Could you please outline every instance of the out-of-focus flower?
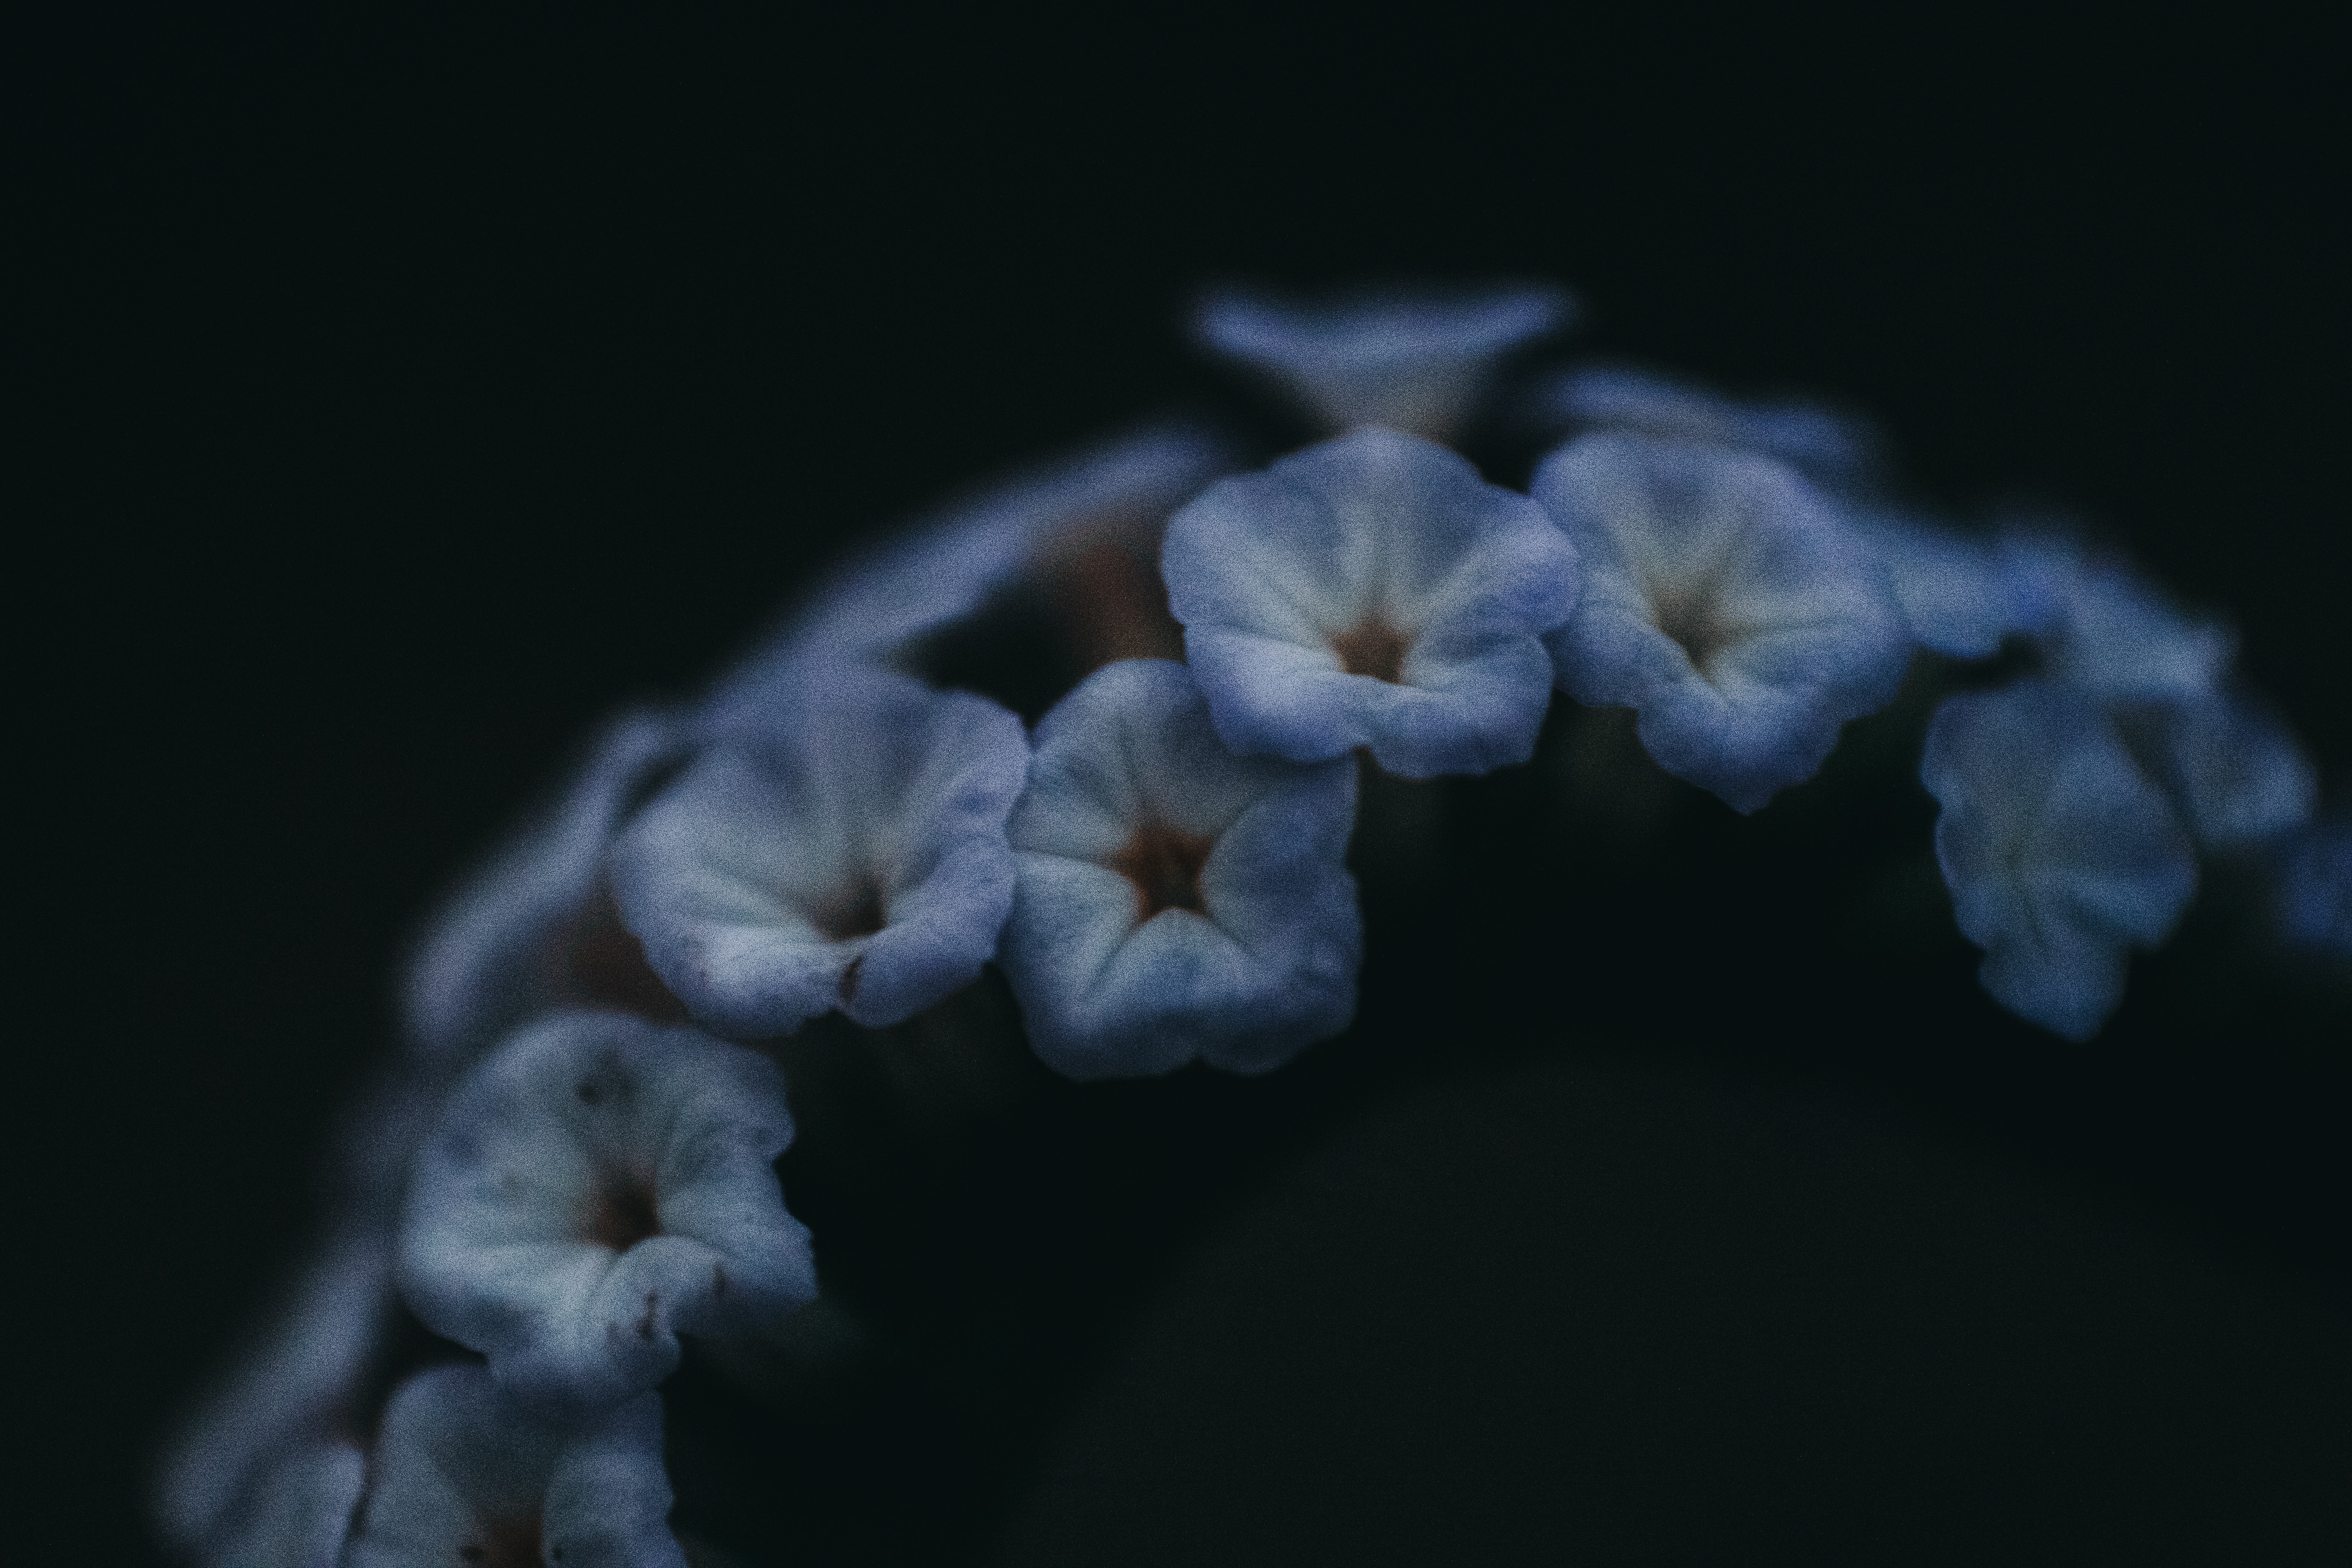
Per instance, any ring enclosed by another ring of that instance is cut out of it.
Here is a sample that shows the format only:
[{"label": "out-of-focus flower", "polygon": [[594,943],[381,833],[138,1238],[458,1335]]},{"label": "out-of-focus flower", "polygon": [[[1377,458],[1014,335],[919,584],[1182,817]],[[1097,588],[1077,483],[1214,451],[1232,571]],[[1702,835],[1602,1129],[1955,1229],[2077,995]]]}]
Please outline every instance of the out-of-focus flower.
[{"label": "out-of-focus flower", "polygon": [[531,1016],[560,1006],[620,1005],[657,1016],[678,1016],[614,911],[602,880],[605,851],[629,812],[661,773],[685,754],[688,727],[674,714],[639,710],[625,713],[604,728],[569,792],[466,885],[433,925],[408,969],[403,994],[404,1023],[413,1047],[422,1058],[448,1066],[459,1065]]},{"label": "out-of-focus flower", "polygon": [[1012,898],[1013,865],[1003,824],[1025,776],[1028,745],[1017,717],[971,694],[933,692],[908,677],[839,668],[809,684],[761,731],[710,748],[645,811],[613,850],[612,877],[623,915],[656,972],[702,1023],[732,1037],[773,1037],[833,1007],[870,1027],[898,1023],[970,983],[992,952]]},{"label": "out-of-focus flower", "polygon": [[2227,626],[2187,614],[2167,593],[2117,556],[2093,551],[2066,531],[2013,530],[2006,544],[2052,602],[2053,615],[2042,640],[2051,674],[2106,704],[2187,701],[2200,700],[2217,689],[2236,652],[2236,637]]},{"label": "out-of-focus flower", "polygon": [[672,1496],[661,1458],[661,1405],[651,1391],[576,1422],[542,1420],[519,1407],[480,1368],[438,1368],[415,1375],[396,1393],[386,1413],[362,1520],[345,1561],[351,1568],[519,1568],[552,1563],[563,1568],[684,1568],[686,1560],[667,1526]]},{"label": "out-of-focus flower", "polygon": [[[720,683],[705,710],[705,727],[720,735],[765,723],[807,677],[806,667],[839,662],[886,664],[925,637],[973,614],[1023,575],[1045,579],[1066,565],[1117,570],[1131,555],[1143,564],[1138,575],[1156,611],[1158,589],[1148,574],[1166,517],[1234,463],[1226,445],[1202,430],[1171,425],[1153,427],[1007,481],[852,559],[823,577],[777,632]],[[1088,611],[1116,615],[1130,607],[1116,602],[1086,605]],[[1118,642],[1118,626],[1099,629],[1105,641]]]},{"label": "out-of-focus flower", "polygon": [[352,1444],[331,1438],[302,1440],[277,1457],[259,1479],[229,1537],[205,1557],[212,1568],[339,1568],[365,1483],[366,1464],[364,1455]]},{"label": "out-of-focus flower", "polygon": [[2332,816],[2311,823],[2279,847],[2276,889],[2278,919],[2290,946],[2319,957],[2352,962],[2352,820]]},{"label": "out-of-focus flower", "polygon": [[2274,841],[2308,820],[2316,800],[2316,773],[2284,721],[2254,693],[2232,683],[2189,699],[2123,716],[2124,731],[2157,780],[2168,790],[2201,849],[2226,853]]},{"label": "out-of-focus flower", "polygon": [[1912,637],[1925,647],[1958,658],[1985,658],[1998,652],[2004,638],[2047,630],[2056,609],[2056,595],[2030,561],[2004,540],[1972,536],[1919,520],[1884,513],[1869,513],[1856,519],[1856,527],[1882,562]]},{"label": "out-of-focus flower", "polygon": [[1563,434],[1616,431],[1749,450],[1784,461],[1818,483],[1835,489],[1867,480],[1883,462],[1880,439],[1864,421],[1801,399],[1744,402],[1691,382],[1629,365],[1593,363],[1568,369],[1538,388],[1528,400],[1530,421]]},{"label": "out-of-focus flower", "polygon": [[360,1232],[335,1237],[300,1278],[252,1350],[183,1426],[165,1454],[157,1512],[172,1540],[186,1550],[273,1531],[278,1505],[296,1506],[309,1483],[275,1472],[352,1419],[364,1382],[398,1310],[393,1281],[393,1243],[389,1233]]},{"label": "out-of-focus flower", "polygon": [[781,1079],[772,1063],[751,1051],[619,1014],[565,1014],[523,1032],[476,1068],[451,1100],[436,1134],[420,1153],[401,1240],[401,1286],[417,1314],[437,1331],[486,1354],[499,1382],[529,1396],[593,1404],[625,1397],[656,1384],[677,1362],[677,1331],[724,1333],[755,1327],[807,1302],[815,1290],[807,1232],[786,1212],[772,1163],[793,1136]]},{"label": "out-of-focus flower", "polygon": [[1158,660],[1108,665],[1065,699],[1040,724],[1031,778],[1010,827],[1021,871],[1002,959],[1036,1050],[1048,1065],[1075,1079],[1163,1073],[1194,1058],[1241,1073],[1268,1070],[1345,1026],[1352,1016],[1362,935],[1353,880],[1343,863],[1355,807],[1356,771],[1347,759],[1308,765],[1234,754],[1220,742],[1202,697],[1184,667]]},{"label": "out-of-focus flower", "polygon": [[1328,303],[1309,303],[1234,290],[1212,292],[1202,300],[1193,318],[1194,339],[1204,348],[1274,380],[1325,428],[1335,432],[1371,424],[1447,440],[1473,410],[1506,356],[1569,326],[1578,312],[1572,297],[1554,287],[1524,286],[1450,292],[1398,290],[1357,293]]},{"label": "out-of-focus flower", "polygon": [[1643,745],[1666,771],[1706,787],[1744,813],[1816,772],[1844,722],[1885,704],[1900,682],[1911,647],[1884,569],[1833,508],[1787,465],[1749,452],[1629,435],[1600,434],[1579,438],[1543,462],[1533,492],[1578,546],[1587,580],[1573,616],[1546,638],[1561,688],[1584,704],[1636,708]]},{"label": "out-of-focus flower", "polygon": [[2169,936],[2194,892],[2198,878],[2192,846],[2160,790],[2142,773],[2107,716],[2083,694],[2051,680],[2031,680],[1996,691],[1967,693],[1947,700],[1929,724],[1921,767],[1921,781],[1941,807],[1935,833],[1937,853],[1962,933],[1987,952],[1979,979],[2002,1005],[2061,1036],[2080,1041],[2095,1034],[2121,1001],[2131,947],[2153,947]]},{"label": "out-of-focus flower", "polygon": [[1467,462],[1440,446],[1389,430],[1362,429],[1283,459],[1264,473],[1219,480],[1171,521],[1162,560],[1172,610],[1184,626],[1187,654],[1224,742],[1236,751],[1309,763],[1367,746],[1384,769],[1409,777],[1485,772],[1528,757],[1549,700],[1550,667],[1538,636],[1559,624],[1576,600],[1577,555],[1529,499],[1485,483]]}]

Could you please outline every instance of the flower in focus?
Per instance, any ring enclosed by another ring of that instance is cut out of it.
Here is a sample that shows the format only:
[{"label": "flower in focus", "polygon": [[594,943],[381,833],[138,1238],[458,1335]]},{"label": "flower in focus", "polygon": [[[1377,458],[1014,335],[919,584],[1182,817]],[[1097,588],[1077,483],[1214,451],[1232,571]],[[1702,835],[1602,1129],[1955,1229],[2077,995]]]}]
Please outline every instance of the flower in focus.
[{"label": "flower in focus", "polygon": [[1580,437],[1544,461],[1533,492],[1577,545],[1587,577],[1582,596],[1568,623],[1546,637],[1560,687],[1586,705],[1634,707],[1643,745],[1666,771],[1709,789],[1741,812],[1757,810],[1780,789],[1812,775],[1845,721],[1884,705],[1900,682],[1911,647],[1884,570],[1835,510],[1786,465],[1748,452],[1635,436],[1602,434]]},{"label": "flower in focus", "polygon": [[625,713],[604,728],[566,795],[467,884],[434,924],[408,969],[403,991],[404,1017],[412,1047],[422,1059],[458,1066],[530,1017],[558,1006],[622,1006],[655,1016],[682,1016],[621,924],[603,879],[605,853],[624,821],[651,784],[683,755],[689,742],[685,725],[674,715],[641,710]]},{"label": "flower in focus", "polygon": [[869,1027],[898,1023],[970,983],[992,952],[1012,897],[1013,865],[1003,826],[1024,778],[1028,747],[1018,718],[976,695],[932,691],[908,677],[838,668],[818,674],[761,728],[709,748],[635,821],[612,852],[612,878],[623,916],[659,975],[702,1023],[731,1037],[773,1037],[833,1007]]},{"label": "flower in focus", "polygon": [[487,1355],[500,1383],[531,1396],[592,1403],[622,1398],[656,1384],[678,1360],[676,1332],[728,1332],[757,1326],[805,1303],[815,1292],[807,1232],[786,1212],[772,1163],[793,1136],[780,1077],[766,1058],[683,1027],[663,1027],[619,1014],[565,1014],[510,1039],[462,1083],[418,1160],[401,1241],[401,1284],[416,1314],[436,1330]]},{"label": "flower in focus", "polygon": [[1384,769],[1409,777],[1478,773],[1528,759],[1548,703],[1551,668],[1538,637],[1565,618],[1577,595],[1577,554],[1530,500],[1486,483],[1467,462],[1440,446],[1387,430],[1363,429],[1284,458],[1265,472],[1220,480],[1171,519],[1161,559],[1172,611],[1184,626],[1187,655],[1225,742],[1237,751],[1314,763],[1367,746]]},{"label": "flower in focus", "polygon": [[1996,691],[1960,694],[1943,702],[1929,725],[1921,766],[1921,781],[1940,805],[1934,843],[1961,932],[1987,952],[1979,979],[2003,1006],[2063,1037],[2080,1041],[2095,1034],[2121,1001],[2131,947],[2153,947],[2169,936],[2195,890],[2198,878],[2191,845],[2163,795],[2139,769],[2110,720],[2082,695],[2053,681],[2032,680]]},{"label": "flower in focus", "polygon": [[418,1373],[396,1392],[383,1421],[374,1474],[346,1562],[350,1568],[427,1568],[475,1564],[482,1568],[685,1568],[686,1560],[667,1525],[673,1496],[662,1464],[660,1397],[649,1391],[577,1424],[542,1420],[521,1409],[478,1367],[451,1366]]},{"label": "flower in focus", "polygon": [[1748,403],[1665,374],[1621,364],[1586,364],[1563,372],[1537,391],[1529,401],[1532,420],[1566,434],[1616,431],[1751,451],[1784,461],[1815,482],[1834,489],[1866,481],[1883,462],[1878,437],[1865,422],[1799,399]]},{"label": "flower in focus", "polygon": [[1132,660],[1106,667],[1071,693],[1039,726],[1030,783],[1010,825],[1020,876],[1002,959],[1037,1053],[1052,1068],[1076,1079],[1163,1073],[1196,1058],[1230,1071],[1264,1072],[1345,1026],[1352,1016],[1362,934],[1353,880],[1343,863],[1355,808],[1356,771],[1346,759],[1308,765],[1234,754],[1220,742],[1204,700],[1182,665]]},{"label": "flower in focus", "polygon": [[1506,356],[1570,325],[1578,312],[1573,298],[1555,287],[1528,286],[1459,292],[1366,292],[1318,306],[1238,291],[1214,291],[1203,299],[1193,316],[1193,337],[1203,348],[1276,381],[1328,432],[1373,424],[1440,440],[1449,439],[1471,412]]}]

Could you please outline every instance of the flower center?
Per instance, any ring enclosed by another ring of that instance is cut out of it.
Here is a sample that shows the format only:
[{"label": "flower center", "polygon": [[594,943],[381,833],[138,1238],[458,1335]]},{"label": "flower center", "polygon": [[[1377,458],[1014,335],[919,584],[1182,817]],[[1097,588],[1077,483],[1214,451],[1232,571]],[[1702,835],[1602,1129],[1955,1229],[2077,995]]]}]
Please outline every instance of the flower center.
[{"label": "flower center", "polygon": [[641,1241],[661,1233],[653,1183],[635,1173],[607,1172],[601,1180],[586,1222],[589,1240],[621,1253]]},{"label": "flower center", "polygon": [[1738,637],[1738,628],[1723,615],[1719,595],[1702,589],[1663,595],[1653,605],[1653,617],[1660,630],[1683,648],[1694,668],[1706,677],[1712,662]]},{"label": "flower center", "polygon": [[1145,821],[1110,862],[1111,868],[1130,881],[1137,889],[1139,920],[1148,921],[1169,908],[1205,912],[1200,880],[1202,870],[1216,841],[1210,836],[1188,834],[1159,821]]},{"label": "flower center", "polygon": [[1395,684],[1402,682],[1402,668],[1410,645],[1408,637],[1374,614],[1331,639],[1331,647],[1345,672]]},{"label": "flower center", "polygon": [[661,1022],[684,1022],[688,1015],[684,1004],[669,991],[647,962],[642,943],[624,924],[610,889],[602,887],[557,939],[554,959],[563,985],[589,1003],[612,1007]]},{"label": "flower center", "polygon": [[541,1514],[535,1510],[522,1515],[504,1517],[487,1522],[477,1539],[459,1546],[458,1556],[467,1564],[481,1564],[483,1568],[541,1568],[542,1524]]},{"label": "flower center", "polygon": [[887,924],[885,890],[879,879],[866,873],[819,912],[814,923],[832,941],[839,942],[877,934]]}]

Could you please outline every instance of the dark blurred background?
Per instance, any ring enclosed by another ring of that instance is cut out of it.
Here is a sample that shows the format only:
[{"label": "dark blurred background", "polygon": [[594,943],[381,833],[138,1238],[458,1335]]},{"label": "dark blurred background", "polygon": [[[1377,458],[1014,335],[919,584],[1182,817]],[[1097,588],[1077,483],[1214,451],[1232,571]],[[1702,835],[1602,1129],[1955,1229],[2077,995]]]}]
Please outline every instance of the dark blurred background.
[{"label": "dark blurred background", "polygon": [[[1755,389],[1803,386],[1877,413],[1920,489],[1956,506],[2062,502],[2126,540],[2163,579],[2242,626],[2245,658],[2341,790],[2352,763],[2343,552],[2344,174],[2324,48],[2290,27],[2140,18],[2128,35],[1992,21],[1879,26],[1534,11],[1031,20],[875,13],[737,36],[599,8],[545,22],[101,17],[16,51],[32,118],[11,249],[33,264],[10,311],[31,415],[15,548],[27,861],[16,1141],[35,1233],[15,1311],[35,1458],[15,1479],[62,1560],[142,1562],[151,1447],[309,1225],[329,1118],[388,1041],[392,963],[421,916],[620,698],[688,689],[838,546],[981,477],[1217,390],[1176,329],[1202,279],[1558,278],[1591,306],[1585,342]],[[2065,1047],[1977,999],[1958,939],[1873,945],[1930,814],[1902,780],[1917,713],[1889,719],[1850,800],[1834,780],[1746,824],[1675,795],[1657,849],[1616,858],[1538,821],[1579,740],[1557,725],[1549,765],[1445,793],[1445,873],[1402,870],[1376,889],[1367,1027],[1276,1078],[1069,1090],[1029,1079],[941,1135],[877,1110],[815,1111],[793,1194],[879,1349],[764,1448],[703,1367],[672,1402],[739,1458],[688,1517],[757,1561],[2340,1561],[2352,1540],[2346,1020],[2340,990],[2251,958],[2218,892],[2099,1041]],[[1838,848],[1849,809],[1884,861]]]}]

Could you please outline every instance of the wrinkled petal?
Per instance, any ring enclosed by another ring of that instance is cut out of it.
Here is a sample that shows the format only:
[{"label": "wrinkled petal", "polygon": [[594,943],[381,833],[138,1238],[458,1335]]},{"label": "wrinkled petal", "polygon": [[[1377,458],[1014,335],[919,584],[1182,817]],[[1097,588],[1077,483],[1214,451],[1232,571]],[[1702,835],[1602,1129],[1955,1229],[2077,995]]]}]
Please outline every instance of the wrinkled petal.
[{"label": "wrinkled petal", "polygon": [[481,1051],[533,1015],[560,1006],[616,1002],[593,967],[604,955],[566,940],[593,921],[605,850],[649,784],[682,756],[688,742],[686,726],[677,715],[637,710],[607,725],[563,799],[528,827],[465,885],[434,923],[409,965],[403,990],[404,1017],[412,1047],[425,1058],[457,1064]]},{"label": "wrinkled petal", "polygon": [[1363,745],[1390,771],[1409,777],[1485,771],[1528,759],[1549,700],[1549,662],[1538,637],[1566,617],[1577,592],[1576,552],[1528,499],[1485,483],[1468,463],[1441,447],[1389,430],[1364,429],[1282,459],[1266,472],[1218,481],[1171,520],[1161,561],[1172,611],[1184,625],[1187,656],[1229,747],[1299,762],[1325,761]]},{"label": "wrinkled petal", "polygon": [[705,712],[705,730],[721,736],[764,726],[780,700],[787,703],[809,665],[845,660],[882,665],[920,639],[970,616],[1023,575],[1097,537],[1151,552],[1167,516],[1233,464],[1226,445],[1205,432],[1180,425],[1154,427],[1018,477],[854,558],[823,578],[780,628],[720,683]]},{"label": "wrinkled petal", "polygon": [[2070,1039],[2095,1035],[2121,1000],[2131,947],[2153,947],[2169,937],[2197,888],[2192,846],[2159,789],[2144,775],[2105,713],[2083,697],[2055,683],[2037,680],[1993,692],[1968,693],[1946,700],[1930,723],[1921,765],[1922,782],[1941,806],[1934,840],[1960,931],[1988,954],[1979,975],[1988,991],[2011,1010]]},{"label": "wrinkled petal", "polygon": [[398,1304],[393,1283],[393,1243],[389,1234],[364,1232],[337,1237],[299,1277],[254,1346],[175,1434],[165,1451],[156,1507],[167,1534],[186,1549],[217,1538],[235,1525],[239,1499],[295,1446],[331,1430],[350,1415],[372,1365],[395,1319]]},{"label": "wrinkled petal", "polygon": [[969,984],[992,952],[1012,897],[1013,866],[1003,826],[1026,772],[1027,744],[1017,717],[975,695],[933,692],[907,677],[835,669],[772,714],[764,730],[709,749],[642,814],[614,850],[611,874],[623,917],[661,978],[709,1027],[743,1037],[776,1037],[834,1007],[868,1026],[898,1023]]},{"label": "wrinkled petal", "polygon": [[1818,483],[1836,489],[1867,480],[1883,463],[1881,439],[1864,421],[1803,400],[1743,401],[1679,378],[1630,365],[1594,363],[1570,368],[1537,389],[1529,402],[1534,421],[1564,434],[1613,431],[1751,451],[1783,461]]},{"label": "wrinkled petal", "polygon": [[1124,661],[1097,671],[1041,723],[1029,786],[1012,819],[1020,877],[1002,959],[1036,1051],[1051,1068],[1077,1079],[1160,1074],[1196,1058],[1234,1072],[1265,1072],[1346,1026],[1352,1016],[1362,937],[1354,883],[1343,862],[1355,807],[1355,768],[1347,758],[1309,766],[1232,753],[1218,739],[1206,702],[1183,667],[1161,661]]},{"label": "wrinkled petal", "polygon": [[1465,291],[1369,291],[1319,305],[1233,290],[1213,292],[1201,302],[1193,320],[1194,339],[1205,349],[1273,379],[1329,432],[1373,425],[1446,440],[1468,416],[1507,355],[1569,326],[1578,312],[1573,298],[1555,287],[1522,286]]},{"label": "wrinkled petal", "polygon": [[540,1418],[518,1405],[480,1368],[453,1365],[419,1373],[397,1391],[386,1413],[377,1447],[376,1472],[347,1562],[350,1568],[443,1568],[468,1563],[559,1563],[565,1568],[684,1568],[685,1559],[667,1526],[673,1496],[662,1464],[660,1397],[650,1391],[576,1422]]},{"label": "wrinkled petal", "polygon": [[604,1403],[655,1385],[677,1362],[677,1332],[732,1332],[755,1328],[808,1301],[815,1289],[806,1230],[786,1212],[772,1163],[793,1136],[780,1077],[766,1058],[683,1027],[663,1027],[619,1014],[568,1014],[521,1033],[478,1067],[459,1089],[418,1161],[401,1241],[401,1286],[419,1317],[438,1331],[485,1354],[499,1381],[529,1397]]},{"label": "wrinkled petal", "polygon": [[1615,434],[1581,437],[1543,462],[1533,492],[1578,547],[1587,577],[1582,596],[1567,624],[1546,637],[1560,688],[1587,705],[1634,707],[1643,745],[1665,770],[1711,790],[1740,811],[1754,811],[1780,788],[1812,776],[1846,721],[1884,705],[1900,682],[1911,647],[1884,569],[1833,508],[1789,468],[1769,458],[1715,447]]}]

